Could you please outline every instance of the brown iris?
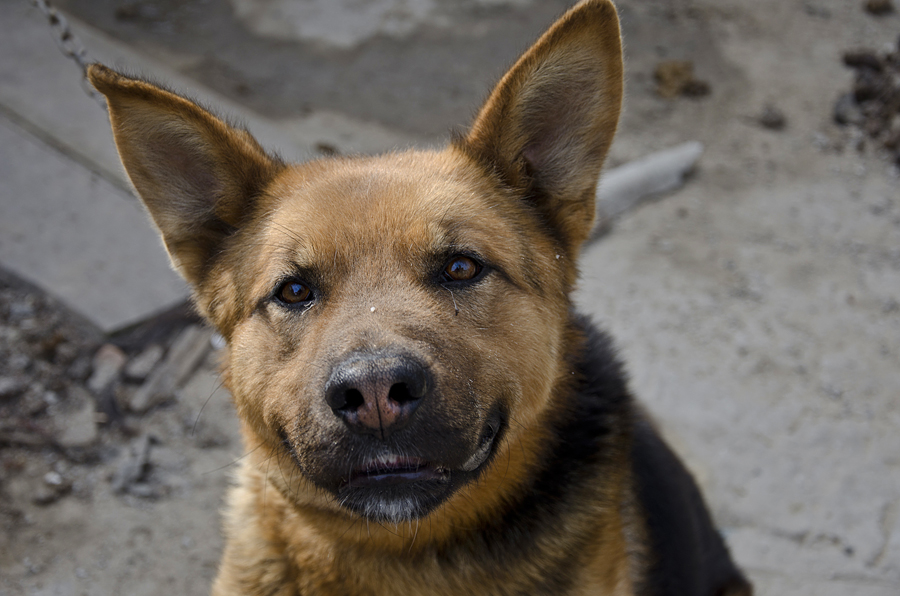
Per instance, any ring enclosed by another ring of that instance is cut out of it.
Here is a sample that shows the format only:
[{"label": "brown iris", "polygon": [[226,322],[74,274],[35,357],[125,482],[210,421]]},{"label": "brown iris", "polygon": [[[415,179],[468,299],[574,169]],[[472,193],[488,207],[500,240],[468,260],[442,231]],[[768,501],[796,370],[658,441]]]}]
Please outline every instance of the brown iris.
[{"label": "brown iris", "polygon": [[282,302],[290,305],[299,304],[308,301],[311,297],[311,289],[305,284],[298,281],[288,281],[282,285],[277,295]]},{"label": "brown iris", "polygon": [[452,258],[447,264],[444,269],[443,274],[447,281],[466,281],[471,280],[477,276],[481,269],[481,265],[473,259],[466,256],[459,255]]}]

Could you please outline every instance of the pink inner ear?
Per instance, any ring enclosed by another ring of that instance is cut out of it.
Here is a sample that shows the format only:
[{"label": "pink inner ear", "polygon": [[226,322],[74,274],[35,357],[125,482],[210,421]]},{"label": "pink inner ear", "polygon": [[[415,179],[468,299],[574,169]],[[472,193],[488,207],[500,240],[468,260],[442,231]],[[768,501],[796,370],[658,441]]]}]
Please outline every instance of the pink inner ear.
[{"label": "pink inner ear", "polygon": [[550,175],[554,165],[554,158],[558,157],[555,152],[558,151],[559,140],[561,136],[559,131],[553,128],[535,133],[534,139],[523,148],[522,155],[528,165],[530,173],[540,179]]},{"label": "pink inner ear", "polygon": [[[572,163],[580,157],[575,150],[579,140],[570,137],[575,133],[572,126],[561,112],[564,104],[542,113],[540,117],[532,120],[528,141],[520,153],[527,163],[529,174],[545,185],[556,186],[565,182],[561,178],[565,177],[569,168],[578,167],[577,163]],[[577,113],[571,115],[577,118]]]}]

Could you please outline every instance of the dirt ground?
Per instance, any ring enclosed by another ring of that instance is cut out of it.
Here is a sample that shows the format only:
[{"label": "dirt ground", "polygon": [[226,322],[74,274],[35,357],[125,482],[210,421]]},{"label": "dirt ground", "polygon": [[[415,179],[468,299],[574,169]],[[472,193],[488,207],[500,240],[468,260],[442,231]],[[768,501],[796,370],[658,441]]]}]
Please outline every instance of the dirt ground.
[{"label": "dirt ground", "polygon": [[[627,101],[621,127],[609,161],[613,166],[689,139],[707,146],[697,172],[684,189],[628,215],[586,253],[578,302],[617,337],[637,391],[698,478],[739,562],[747,568],[760,594],[900,594],[900,170],[883,142],[889,132],[835,123],[835,105],[854,88],[855,72],[842,62],[844,52],[866,48],[885,55],[900,43],[900,11],[875,16],[858,0],[620,0],[627,61]],[[0,289],[0,596],[91,594],[206,594],[222,547],[217,518],[232,464],[242,453],[227,393],[220,388],[210,338],[190,331],[197,365],[143,408],[134,396],[148,380],[125,370],[154,343],[171,354],[185,332],[179,328],[91,360],[105,339],[37,290],[5,275]],[[349,38],[336,48],[321,39],[255,32],[231,10],[248,2],[68,0],[57,3],[76,16],[260,113],[288,121],[319,110],[338,110],[435,144],[466,121],[504,67],[569,3],[561,1],[501,0],[436,4],[404,26]],[[675,60],[691,62],[693,84],[662,98],[656,73],[685,71]],[[900,112],[882,126],[900,131]],[[106,384],[94,375],[110,366]]]}]

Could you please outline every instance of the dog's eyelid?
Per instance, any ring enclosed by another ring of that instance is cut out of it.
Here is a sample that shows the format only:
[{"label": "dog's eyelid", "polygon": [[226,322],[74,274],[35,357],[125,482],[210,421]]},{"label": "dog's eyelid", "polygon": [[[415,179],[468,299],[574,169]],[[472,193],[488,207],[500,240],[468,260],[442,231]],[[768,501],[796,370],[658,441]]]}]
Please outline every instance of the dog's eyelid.
[{"label": "dog's eyelid", "polygon": [[481,264],[486,266],[491,264],[491,260],[489,259],[477,249],[471,248],[467,245],[457,244],[449,244],[441,250],[435,252],[435,261],[439,261],[441,265],[445,265],[451,260],[458,257],[467,257],[476,261]]},{"label": "dog's eyelid", "polygon": [[273,291],[285,283],[292,281],[298,281],[308,285],[313,288],[321,287],[322,278],[318,269],[314,266],[307,266],[292,262],[278,264],[277,269],[273,269],[273,274],[271,278]]}]

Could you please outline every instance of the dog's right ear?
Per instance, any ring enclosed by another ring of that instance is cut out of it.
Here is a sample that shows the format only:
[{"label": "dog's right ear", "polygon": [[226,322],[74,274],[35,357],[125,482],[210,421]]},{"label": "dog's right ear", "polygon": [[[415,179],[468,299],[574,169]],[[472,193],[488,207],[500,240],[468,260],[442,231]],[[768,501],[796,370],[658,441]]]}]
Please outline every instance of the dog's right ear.
[{"label": "dog's right ear", "polygon": [[97,63],[88,68],[89,79],[96,89],[106,96],[115,142],[124,167],[160,232],[173,264],[189,283],[196,285],[202,282],[222,241],[237,228],[253,209],[254,199],[284,165],[278,160],[269,156],[249,133],[231,126],[190,101],[142,80],[127,77]]}]

